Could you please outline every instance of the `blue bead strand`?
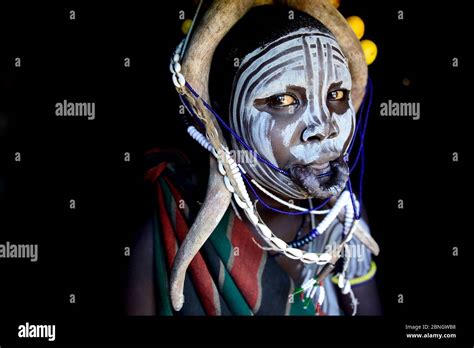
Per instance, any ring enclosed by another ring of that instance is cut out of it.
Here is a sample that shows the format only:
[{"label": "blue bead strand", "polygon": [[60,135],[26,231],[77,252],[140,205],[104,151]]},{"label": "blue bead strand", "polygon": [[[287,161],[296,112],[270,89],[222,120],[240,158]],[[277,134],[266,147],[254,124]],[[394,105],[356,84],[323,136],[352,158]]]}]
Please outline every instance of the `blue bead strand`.
[{"label": "blue bead strand", "polygon": [[293,241],[289,243],[288,244],[289,247],[301,247],[309,243],[319,236],[320,234],[317,229],[318,228],[315,228],[311,230],[311,231],[308,235],[299,239]]}]

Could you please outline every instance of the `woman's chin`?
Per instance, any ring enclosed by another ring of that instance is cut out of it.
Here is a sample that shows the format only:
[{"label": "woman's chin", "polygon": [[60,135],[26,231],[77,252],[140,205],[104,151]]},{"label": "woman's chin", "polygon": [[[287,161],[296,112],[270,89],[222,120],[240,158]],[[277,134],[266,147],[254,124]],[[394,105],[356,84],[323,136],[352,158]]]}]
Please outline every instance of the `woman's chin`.
[{"label": "woman's chin", "polygon": [[323,199],[339,195],[344,189],[349,176],[349,167],[342,157],[341,157],[329,162],[321,164],[296,164],[288,168],[288,171],[293,181],[306,193],[311,197]]}]

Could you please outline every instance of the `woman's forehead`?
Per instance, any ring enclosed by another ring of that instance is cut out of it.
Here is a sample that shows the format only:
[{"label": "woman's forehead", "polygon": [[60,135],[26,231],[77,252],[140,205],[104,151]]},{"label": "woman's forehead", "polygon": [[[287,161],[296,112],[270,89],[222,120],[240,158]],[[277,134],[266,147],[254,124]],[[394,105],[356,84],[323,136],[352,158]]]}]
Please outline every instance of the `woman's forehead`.
[{"label": "woman's forehead", "polygon": [[286,34],[275,40],[271,41],[249,53],[242,60],[241,68],[243,69],[263,59],[270,59],[276,56],[278,56],[304,50],[305,42],[310,42],[310,49],[314,50],[318,49],[318,42],[322,43],[323,47],[322,50],[325,55],[329,48],[333,51],[335,56],[342,62],[347,64],[346,58],[343,53],[342,50],[333,35],[315,28],[300,28],[300,29]]},{"label": "woman's forehead", "polygon": [[[259,97],[269,96],[277,93],[281,93],[287,90],[289,86],[297,86],[307,88],[309,88],[311,83],[305,70],[308,69],[304,60],[297,60],[279,67],[273,74],[270,74],[264,78],[259,80],[259,82],[255,89],[255,93],[264,93]],[[322,82],[318,78],[315,82],[328,87],[333,84],[339,84],[339,87],[350,90],[351,88],[351,79],[350,72],[346,65],[338,63],[335,63],[334,70],[334,74],[330,74],[325,70],[313,63],[312,69],[319,69],[318,74],[322,76]]]},{"label": "woman's forehead", "polygon": [[237,84],[243,87],[243,81],[246,86],[254,86],[256,92],[265,89],[267,93],[284,91],[288,85],[305,86],[312,84],[324,85],[341,82],[346,89],[351,89],[350,73],[346,59],[336,40],[330,35],[315,29],[306,29],[290,33],[257,50],[246,56],[238,73]]}]

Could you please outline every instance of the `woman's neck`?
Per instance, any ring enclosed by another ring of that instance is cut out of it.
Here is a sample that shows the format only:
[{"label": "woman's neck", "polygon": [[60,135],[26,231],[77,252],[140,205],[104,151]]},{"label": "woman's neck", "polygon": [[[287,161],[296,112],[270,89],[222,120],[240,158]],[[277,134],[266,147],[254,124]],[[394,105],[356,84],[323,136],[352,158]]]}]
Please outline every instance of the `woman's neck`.
[{"label": "woman's neck", "polygon": [[[301,225],[305,215],[300,214],[296,215],[290,214],[285,214],[273,211],[267,208],[262,204],[257,203],[257,210],[260,216],[276,236],[285,241],[288,242],[294,239]],[[282,211],[291,212],[296,212],[283,204],[267,196],[261,197],[265,204]],[[300,206],[304,205],[304,200],[292,200],[293,204]],[[290,202],[290,199],[286,200]]]}]

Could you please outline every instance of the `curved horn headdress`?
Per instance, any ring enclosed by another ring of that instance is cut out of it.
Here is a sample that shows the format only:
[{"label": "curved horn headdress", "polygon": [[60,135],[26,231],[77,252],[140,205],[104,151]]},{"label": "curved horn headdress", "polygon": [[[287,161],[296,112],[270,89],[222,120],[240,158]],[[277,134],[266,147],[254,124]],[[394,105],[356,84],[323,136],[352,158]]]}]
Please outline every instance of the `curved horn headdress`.
[{"label": "curved horn headdress", "polygon": [[[278,1],[266,0],[216,0],[206,12],[191,38],[179,69],[191,86],[200,94],[202,99],[209,101],[208,81],[212,59],[217,46],[234,24],[245,15],[247,11],[256,6],[274,4],[284,5],[306,13],[323,23],[334,35],[348,60],[352,78],[352,88],[351,92],[354,108],[358,109],[364,96],[367,79],[367,67],[359,41],[343,16],[326,0],[282,0]],[[232,195],[227,188],[219,172],[215,159],[211,156],[211,160],[208,187],[206,197],[195,221],[178,251],[173,265],[170,283],[170,290],[172,305],[175,310],[180,310],[184,302],[183,290],[186,271],[191,261],[216,227],[230,204]],[[184,88],[177,89],[190,104],[192,108],[205,125],[207,138],[216,151],[214,155],[221,161],[223,167],[221,171],[229,173],[235,168],[229,158],[225,141],[219,126],[213,115],[207,110],[201,102],[196,102],[190,92]],[[231,186],[236,188],[234,196],[237,200],[245,198],[246,192],[242,192],[238,188],[240,184],[232,176],[228,176]]]}]

